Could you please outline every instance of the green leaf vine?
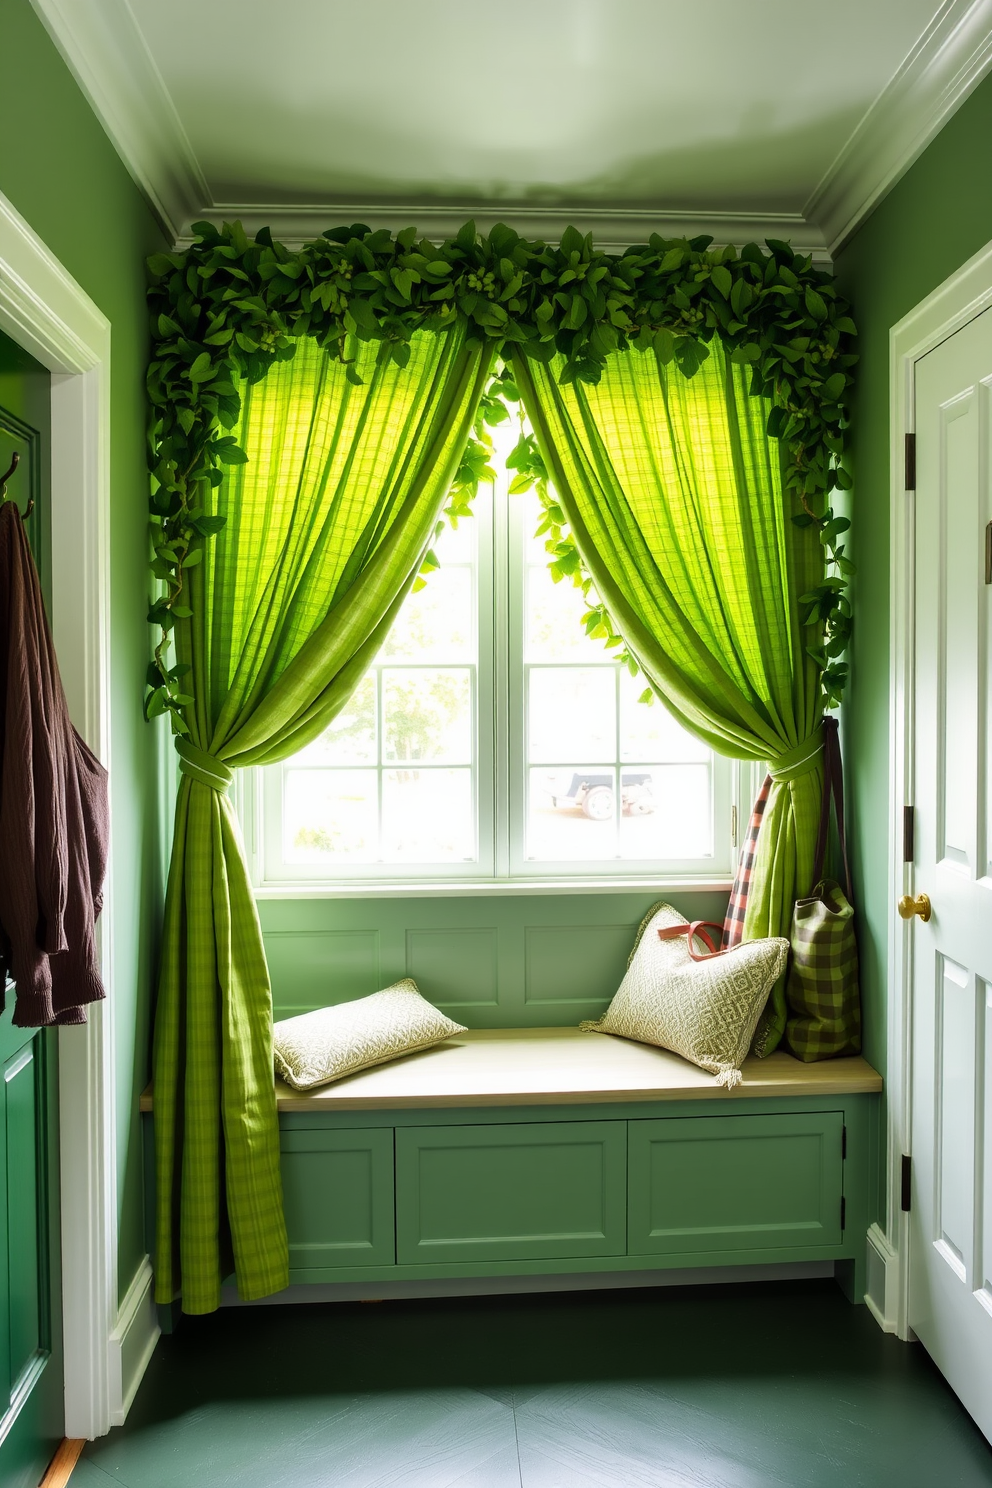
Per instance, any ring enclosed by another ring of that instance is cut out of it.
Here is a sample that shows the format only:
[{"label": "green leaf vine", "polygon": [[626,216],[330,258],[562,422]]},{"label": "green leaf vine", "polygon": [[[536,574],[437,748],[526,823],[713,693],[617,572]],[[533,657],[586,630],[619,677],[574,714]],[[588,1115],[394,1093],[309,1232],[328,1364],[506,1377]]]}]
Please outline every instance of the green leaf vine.
[{"label": "green leaf vine", "polygon": [[[474,334],[544,362],[563,356],[562,381],[598,382],[606,357],[628,346],[648,349],[692,377],[719,335],[734,361],[750,367],[751,391],[771,399],[769,431],[786,449],[785,480],[799,525],[817,525],[828,563],[825,581],[800,599],[827,707],[839,700],[847,674],[843,657],[850,631],[849,564],[841,538],[849,523],[831,508],[831,492],[851,487],[844,464],[847,400],[853,378],[855,327],[830,277],[781,241],[713,249],[709,238],[652,239],[619,255],[604,253],[572,227],[556,245],[527,241],[503,224],[480,236],[472,222],[440,245],[421,237],[413,227],[396,234],[359,224],[332,228],[297,251],[281,246],[265,228],[250,240],[238,222],[195,225],[192,247],[149,259],[152,359],[149,367],[152,571],[160,590],[147,615],[157,634],[145,705],[147,717],[168,713],[174,730],[185,734],[186,665],[170,665],[169,642],[174,626],[191,618],[187,576],[225,520],[211,509],[225,468],[248,459],[236,440],[242,388],[262,379],[275,362],[292,358],[301,337],[311,337],[341,362],[351,382],[360,382],[353,353],[357,342],[378,342],[378,358],[406,365],[414,332],[465,318]],[[489,429],[506,418],[515,389],[505,369],[486,393],[444,511],[453,523],[468,513],[479,482],[491,478]],[[553,576],[587,582],[531,435],[513,451],[515,482],[529,480],[541,494]],[[604,610],[593,601],[586,623],[589,633],[624,651]],[[423,572],[437,564],[429,554]]]}]

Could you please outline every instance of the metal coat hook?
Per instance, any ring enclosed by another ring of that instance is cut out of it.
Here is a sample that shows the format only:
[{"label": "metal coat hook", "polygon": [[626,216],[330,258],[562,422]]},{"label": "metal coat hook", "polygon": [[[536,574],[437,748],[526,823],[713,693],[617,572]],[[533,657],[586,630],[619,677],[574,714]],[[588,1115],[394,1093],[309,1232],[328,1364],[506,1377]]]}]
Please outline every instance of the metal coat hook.
[{"label": "metal coat hook", "polygon": [[[11,499],[7,497],[7,484],[18,468],[20,461],[20,453],[15,451],[12,456],[11,464],[6,472],[0,479],[0,501]],[[34,507],[33,497],[29,502],[24,515],[26,517],[30,516]]]}]

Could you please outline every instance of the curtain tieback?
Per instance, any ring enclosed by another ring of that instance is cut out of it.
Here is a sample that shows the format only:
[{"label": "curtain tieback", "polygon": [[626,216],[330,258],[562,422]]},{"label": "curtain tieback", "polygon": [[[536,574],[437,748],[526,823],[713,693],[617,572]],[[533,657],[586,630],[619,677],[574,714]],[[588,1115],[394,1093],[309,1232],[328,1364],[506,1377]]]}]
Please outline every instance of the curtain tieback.
[{"label": "curtain tieback", "polygon": [[183,737],[178,736],[173,740],[179,757],[180,771],[221,794],[226,794],[233,779],[233,771],[218,758],[195,746]]},{"label": "curtain tieback", "polygon": [[824,742],[824,729],[822,723],[813,734],[807,739],[777,756],[769,762],[769,774],[775,782],[789,782],[811,771],[815,768],[823,750]]}]

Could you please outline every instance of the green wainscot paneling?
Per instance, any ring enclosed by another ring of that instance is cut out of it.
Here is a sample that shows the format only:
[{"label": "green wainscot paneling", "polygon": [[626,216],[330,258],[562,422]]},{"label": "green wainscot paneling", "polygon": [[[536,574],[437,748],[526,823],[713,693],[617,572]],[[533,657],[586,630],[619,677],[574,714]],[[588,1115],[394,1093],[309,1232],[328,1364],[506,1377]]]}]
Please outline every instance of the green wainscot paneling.
[{"label": "green wainscot paneling", "polygon": [[395,1258],[394,1195],[394,1136],[392,1128],[363,1130],[283,1130],[281,1142],[281,1162],[286,1220],[289,1238],[291,1277],[294,1282],[308,1281],[316,1268],[323,1278],[329,1266],[393,1265]]},{"label": "green wainscot paneling", "polygon": [[840,1244],[843,1183],[843,1114],[837,1110],[784,1116],[726,1116],[629,1122],[629,1248],[633,1254],[740,1251],[750,1248],[823,1246]]},{"label": "green wainscot paneling", "polygon": [[623,1255],[626,1248],[626,1122],[598,1121],[398,1129],[396,1135],[397,1258],[400,1263],[488,1261]]},{"label": "green wainscot paneling", "polygon": [[700,890],[693,892],[554,893],[509,895],[299,899],[261,899],[259,909],[273,989],[275,1017],[281,1018],[366,995],[404,977],[414,977],[425,996],[453,1018],[470,1027],[521,1027],[562,1026],[601,1016],[622,979],[639,924],[652,905],[666,898],[689,918],[723,920],[727,893]]}]

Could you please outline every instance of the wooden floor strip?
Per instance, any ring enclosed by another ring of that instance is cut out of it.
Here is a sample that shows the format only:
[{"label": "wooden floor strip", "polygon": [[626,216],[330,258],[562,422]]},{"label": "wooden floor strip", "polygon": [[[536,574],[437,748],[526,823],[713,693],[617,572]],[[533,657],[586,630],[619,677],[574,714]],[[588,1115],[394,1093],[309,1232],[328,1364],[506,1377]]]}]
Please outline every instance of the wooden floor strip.
[{"label": "wooden floor strip", "polygon": [[85,1439],[63,1439],[41,1483],[39,1488],[66,1488],[75,1467],[85,1445]]}]

